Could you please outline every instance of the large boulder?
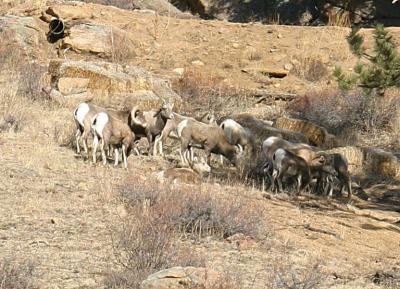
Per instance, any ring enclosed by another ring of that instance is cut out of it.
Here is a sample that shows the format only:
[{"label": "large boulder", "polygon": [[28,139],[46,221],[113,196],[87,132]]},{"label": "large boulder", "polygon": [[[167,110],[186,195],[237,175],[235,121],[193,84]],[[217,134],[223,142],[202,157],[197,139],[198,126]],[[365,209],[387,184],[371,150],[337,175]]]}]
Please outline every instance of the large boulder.
[{"label": "large boulder", "polygon": [[[19,58],[29,54],[29,58],[40,59],[49,44],[47,42],[44,30],[42,30],[41,22],[32,17],[23,17],[11,15],[0,16],[0,36],[3,41],[7,41],[13,48],[14,52],[20,52]],[[13,55],[9,56],[13,58]]]},{"label": "large boulder", "polygon": [[309,139],[311,144],[318,146],[322,148],[332,148],[338,145],[336,141],[335,142],[335,137],[327,132],[325,128],[317,125],[309,121],[302,120],[285,117],[277,118],[274,123],[274,127],[281,129],[285,129],[302,133]]},{"label": "large boulder", "polygon": [[96,103],[114,107],[120,109],[127,106],[131,107],[137,105],[143,108],[151,108],[156,106],[164,100],[171,102],[179,107],[181,103],[181,98],[170,88],[170,84],[168,80],[154,75],[142,68],[134,66],[122,66],[114,63],[104,62],[69,61],[70,60],[50,60],[49,69],[49,73],[51,76],[51,87],[62,93],[66,99],[71,98],[79,102],[80,100],[78,96],[85,98],[89,94]]},{"label": "large boulder", "polygon": [[69,48],[77,52],[89,52],[108,58],[112,57],[115,50],[121,48],[116,46],[124,42],[124,49],[128,49],[130,47],[134,47],[134,43],[124,31],[115,27],[93,24],[79,24],[71,27],[68,32],[68,36],[62,40],[62,48]]},{"label": "large boulder", "polygon": [[175,267],[167,269],[152,274],[145,280],[141,284],[140,289],[179,289],[202,288],[213,288],[209,287],[217,283],[220,278],[220,274],[214,271],[205,268],[187,267]]},{"label": "large boulder", "polygon": [[188,18],[188,15],[183,13],[177,8],[171,4],[166,0],[133,0],[128,3],[128,1],[121,1],[120,5],[116,0],[114,5],[105,7],[102,5],[75,1],[67,4],[56,4],[49,7],[46,11],[47,14],[67,21],[83,19],[88,20],[105,15],[105,10],[111,14],[115,14],[129,15],[133,9],[146,10],[151,10],[161,15],[168,15],[174,17]]}]

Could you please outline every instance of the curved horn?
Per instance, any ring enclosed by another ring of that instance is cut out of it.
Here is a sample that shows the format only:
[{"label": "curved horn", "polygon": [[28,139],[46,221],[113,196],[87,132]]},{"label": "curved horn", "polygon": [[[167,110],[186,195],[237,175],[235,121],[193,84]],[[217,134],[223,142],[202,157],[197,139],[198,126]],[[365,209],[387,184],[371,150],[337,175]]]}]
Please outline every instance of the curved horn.
[{"label": "curved horn", "polygon": [[130,115],[130,120],[129,122],[134,124],[135,125],[144,126],[142,127],[147,127],[147,123],[145,123],[145,121],[139,119],[138,117],[139,115],[143,116],[143,111],[141,111],[136,105],[131,111],[129,117]]}]

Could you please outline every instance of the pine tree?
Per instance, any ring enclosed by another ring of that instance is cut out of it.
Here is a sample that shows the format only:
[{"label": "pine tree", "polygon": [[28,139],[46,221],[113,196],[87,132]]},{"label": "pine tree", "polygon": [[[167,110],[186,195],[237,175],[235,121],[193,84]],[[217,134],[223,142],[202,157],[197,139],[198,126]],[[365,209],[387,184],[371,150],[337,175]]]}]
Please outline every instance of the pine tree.
[{"label": "pine tree", "polygon": [[[346,90],[353,88],[356,84],[360,87],[364,88],[369,95],[373,89],[377,91],[379,95],[384,95],[385,91],[388,87],[400,87],[400,56],[393,41],[392,36],[385,30],[383,25],[379,24],[375,27],[374,36],[374,47],[372,55],[368,54],[364,45],[364,38],[359,33],[359,28],[353,28],[347,39],[352,53],[360,59],[354,69],[354,73],[346,76],[341,67],[335,67],[334,75],[341,89]],[[368,60],[369,64],[363,64],[359,61],[363,58]]]}]

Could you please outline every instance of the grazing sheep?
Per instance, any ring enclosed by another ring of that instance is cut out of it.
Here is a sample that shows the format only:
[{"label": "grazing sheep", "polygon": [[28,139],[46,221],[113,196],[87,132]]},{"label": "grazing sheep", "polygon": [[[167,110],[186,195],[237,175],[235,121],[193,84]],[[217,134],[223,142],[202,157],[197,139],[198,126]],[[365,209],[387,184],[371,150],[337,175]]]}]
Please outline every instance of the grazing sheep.
[{"label": "grazing sheep", "polygon": [[[342,155],[338,153],[331,154],[332,158],[332,165],[335,170],[337,178],[340,184],[340,194],[342,195],[346,187],[348,194],[347,198],[351,198],[352,194],[351,179],[350,174],[348,168],[348,162],[346,158]],[[323,187],[325,194],[332,198],[334,186],[334,179],[330,173],[323,172],[318,180],[317,184]]]},{"label": "grazing sheep", "polygon": [[183,121],[179,124],[177,129],[181,144],[180,156],[183,163],[188,163],[188,155],[192,146],[196,145],[205,150],[207,163],[210,164],[210,159],[211,153],[219,154],[224,156],[229,159],[235,165],[238,151],[238,147],[230,144],[227,139],[223,131],[220,127],[213,125],[205,124],[195,120],[188,119]]},{"label": "grazing sheep", "polygon": [[253,152],[254,150],[254,138],[252,134],[249,130],[245,128],[235,121],[231,119],[225,119],[220,125],[220,126],[224,131],[224,132],[227,137],[229,143],[233,145],[237,145],[241,151],[239,152],[243,152],[243,148],[251,144],[251,148]]},{"label": "grazing sheep", "polygon": [[87,155],[88,152],[87,140],[91,133],[91,122],[94,116],[101,111],[105,111],[105,109],[86,103],[80,103],[76,108],[73,113],[73,114],[77,129],[75,134],[76,140],[76,145],[77,153],[80,154],[80,147],[79,143],[80,139],[82,139],[84,150]]},{"label": "grazing sheep", "polygon": [[281,148],[278,148],[274,153],[272,159],[273,170],[272,177],[272,189],[274,192],[276,180],[278,184],[278,191],[283,192],[282,182],[285,177],[297,177],[297,194],[299,195],[301,191],[308,186],[311,181],[311,174],[310,169],[307,163],[304,159],[289,151]]},{"label": "grazing sheep", "polygon": [[[163,145],[168,137],[176,139],[178,139],[177,127],[183,120],[190,119],[194,119],[207,124],[212,124],[216,123],[215,118],[212,113],[206,113],[200,117],[198,118],[193,118],[186,116],[181,115],[177,113],[173,112],[174,117],[168,120],[163,130],[160,138],[158,138],[159,151],[160,155],[163,155]],[[155,153],[157,150],[157,144],[155,144],[156,150],[155,148]]]},{"label": "grazing sheep", "polygon": [[135,134],[137,139],[142,137],[146,137],[149,143],[149,155],[153,150],[153,155],[156,155],[156,146],[163,130],[168,120],[174,118],[172,111],[173,105],[166,103],[164,103],[159,110],[142,111],[136,108],[132,109],[129,119],[130,126],[132,130]]},{"label": "grazing sheep", "polygon": [[310,168],[313,173],[323,170],[334,174],[334,170],[332,166],[332,157],[328,154],[322,151],[318,151],[318,148],[302,143],[294,143],[290,142],[278,137],[268,137],[263,143],[262,148],[265,158],[266,156],[267,165],[264,171],[272,183],[271,171],[272,169],[272,159],[273,155],[277,149],[282,148],[291,152],[300,157],[304,159]]},{"label": "grazing sheep", "polygon": [[127,124],[122,122],[118,119],[111,116],[106,112],[99,112],[93,119],[92,124],[92,128],[94,132],[93,151],[93,162],[96,163],[96,156],[97,148],[100,138],[101,148],[101,153],[102,157],[103,165],[106,165],[106,158],[105,149],[109,149],[109,145],[114,148],[115,156],[115,166],[119,165],[118,164],[118,148],[122,148],[122,156],[125,169],[128,165],[127,158],[133,146],[135,136]]},{"label": "grazing sheep", "polygon": [[163,181],[167,179],[175,184],[178,180],[186,183],[199,183],[204,175],[211,172],[211,167],[207,163],[204,158],[201,158],[199,162],[196,157],[194,160],[189,162],[190,168],[170,168],[157,174],[157,178],[161,181]]}]

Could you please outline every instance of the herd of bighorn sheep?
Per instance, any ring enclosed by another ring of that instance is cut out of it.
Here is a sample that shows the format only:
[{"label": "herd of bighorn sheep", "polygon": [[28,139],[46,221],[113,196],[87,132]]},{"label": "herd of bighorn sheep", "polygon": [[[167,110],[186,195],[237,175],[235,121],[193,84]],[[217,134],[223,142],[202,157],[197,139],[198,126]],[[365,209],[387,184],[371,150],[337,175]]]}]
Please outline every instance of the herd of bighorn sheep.
[{"label": "herd of bighorn sheep", "polygon": [[[137,144],[140,138],[147,138],[149,145],[148,154],[154,156],[158,154],[163,155],[163,145],[169,137],[180,141],[179,155],[183,165],[189,165],[191,170],[185,168],[165,171],[158,176],[162,178],[193,173],[198,176],[211,171],[210,164],[211,153],[220,155],[222,164],[224,156],[231,164],[236,165],[239,158],[243,158],[244,151],[248,151],[253,161],[258,153],[265,161],[261,169],[266,182],[270,184],[272,190],[283,191],[283,185],[288,186],[294,183],[298,194],[305,190],[321,192],[331,197],[337,182],[342,194],[346,188],[349,199],[352,195],[351,182],[347,161],[341,154],[331,154],[309,144],[291,142],[280,137],[272,136],[264,140],[260,152],[256,149],[254,135],[250,128],[244,127],[232,119],[226,119],[218,125],[213,115],[208,113],[199,118],[195,118],[181,115],[173,111],[173,105],[165,102],[157,109],[144,111],[135,107],[131,110],[121,111],[103,108],[92,104],[84,103],[79,104],[73,113],[76,126],[76,146],[77,154],[82,153],[80,144],[82,140],[84,152],[89,155],[87,141],[90,136],[93,140],[92,149],[92,159],[95,164],[99,143],[103,165],[107,165],[107,157],[114,155],[114,165],[118,166],[120,149],[125,169],[128,167],[128,156],[132,150],[139,154]],[[203,149],[205,153],[205,158],[195,158],[193,148]]]}]

